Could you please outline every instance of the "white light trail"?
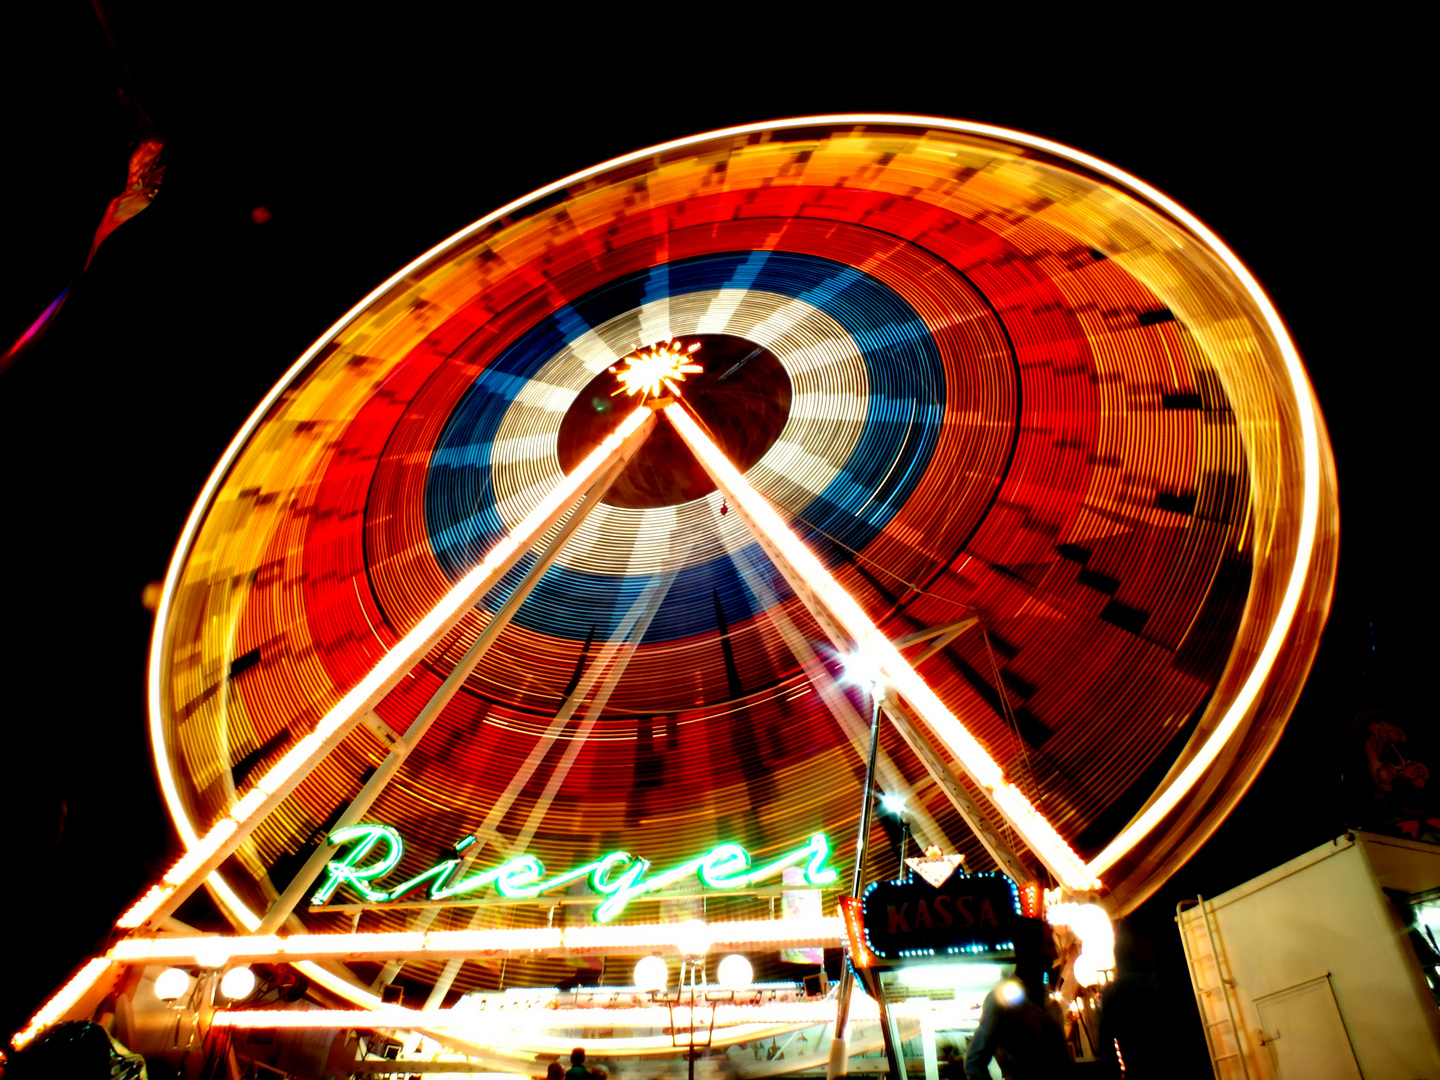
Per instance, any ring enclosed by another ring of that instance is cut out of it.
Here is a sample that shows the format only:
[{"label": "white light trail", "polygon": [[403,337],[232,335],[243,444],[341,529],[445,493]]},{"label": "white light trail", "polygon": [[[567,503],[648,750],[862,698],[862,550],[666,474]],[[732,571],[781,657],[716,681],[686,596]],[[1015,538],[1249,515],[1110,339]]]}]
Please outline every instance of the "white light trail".
[{"label": "white light trail", "polygon": [[[319,762],[353,728],[363,714],[384,698],[423,657],[565,512],[608,466],[618,460],[653,416],[650,410],[638,407],[559,484],[426,614],[321,720],[318,724],[257,781],[254,787],[131,908],[116,923],[122,929],[135,929],[169,914]],[[162,774],[169,766],[160,762]]]},{"label": "white light trail", "polygon": [[838,947],[843,941],[843,924],[837,916],[802,919],[742,920],[711,923],[669,923],[488,930],[424,931],[336,934],[163,936],[127,938],[114,944],[107,960],[125,964],[191,965],[216,969],[233,961],[364,960],[469,958],[638,952],[684,955],[691,946],[686,935],[700,935],[712,951],[743,952],[805,947]]},{"label": "white light trail", "polygon": [[1036,855],[1066,888],[1085,893],[1101,888],[1100,881],[1021,792],[1006,779],[999,765],[935,694],[857,604],[783,522],[766,500],[748,483],[682,407],[673,404],[663,410],[702,465],[741,514],[788,580],[832,637],[847,637],[949,750]]}]

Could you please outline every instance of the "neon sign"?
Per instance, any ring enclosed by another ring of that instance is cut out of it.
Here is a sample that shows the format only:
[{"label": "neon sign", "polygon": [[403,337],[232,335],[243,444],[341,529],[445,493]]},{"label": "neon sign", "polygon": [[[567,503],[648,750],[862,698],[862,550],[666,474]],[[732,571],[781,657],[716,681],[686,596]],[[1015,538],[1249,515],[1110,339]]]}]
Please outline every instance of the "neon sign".
[{"label": "neon sign", "polygon": [[883,961],[1012,951],[1022,911],[1019,890],[1009,877],[997,871],[976,873],[952,872],[938,886],[923,878],[870,883],[861,901],[861,927],[868,953]]},{"label": "neon sign", "polygon": [[685,877],[698,876],[707,887],[734,890],[778,876],[785,868],[803,863],[805,881],[811,885],[831,884],[838,872],[825,866],[831,848],[825,835],[816,833],[802,846],[756,868],[747,850],[734,843],[719,844],[703,855],[681,863],[653,877],[646,877],[652,862],[617,850],[595,860],[551,877],[537,857],[525,854],[496,866],[463,876],[463,853],[476,839],[469,835],[455,844],[453,856],[387,890],[375,886],[398,866],[404,856],[404,840],[391,825],[356,824],[333,831],[327,840],[331,846],[351,845],[346,854],[327,863],[324,880],[311,899],[311,906],[324,905],[343,887],[367,903],[380,904],[399,900],[428,883],[427,895],[432,901],[464,896],[492,886],[502,897],[521,900],[536,897],[588,877],[591,888],[607,897],[596,909],[595,920],[604,923],[615,919],[633,899],[661,890]]}]

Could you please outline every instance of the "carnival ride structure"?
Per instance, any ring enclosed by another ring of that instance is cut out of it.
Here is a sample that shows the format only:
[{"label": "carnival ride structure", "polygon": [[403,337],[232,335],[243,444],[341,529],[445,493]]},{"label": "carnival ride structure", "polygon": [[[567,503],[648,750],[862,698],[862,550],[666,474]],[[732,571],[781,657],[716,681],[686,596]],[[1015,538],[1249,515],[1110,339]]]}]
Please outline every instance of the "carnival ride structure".
[{"label": "carnival ride structure", "polygon": [[[182,532],[156,617],[149,683],[152,742],[162,790],[187,853],[117,922],[118,942],[79,973],[15,1039],[21,1046],[58,1019],[84,1015],[147,966],[293,962],[352,1028],[401,984],[427,1001],[386,1023],[425,1031],[497,1067],[521,1070],[566,1037],[458,1015],[456,996],[562,981],[601,956],[838,947],[837,886],[828,886],[825,913],[808,919],[765,918],[782,882],[757,873],[818,836],[838,853],[854,850],[872,694],[884,713],[875,784],[905,800],[916,839],[1121,915],[1149,896],[1217,827],[1269,756],[1308,671],[1330,601],[1338,526],[1329,443],[1297,352],[1266,294],[1227,247],[1179,204],[1109,164],[1046,140],[981,124],[922,117],[849,114],[748,125],[667,143],[594,167],[501,208],[423,255],[364,298],[287,371],[221,457]],[[391,845],[392,864],[317,897],[339,834]],[[234,935],[185,935],[175,911],[203,883],[235,928]],[[730,1040],[817,1023],[798,1003],[733,1018]],[[691,867],[598,922],[594,918],[621,878],[635,888],[652,867]],[[614,1053],[659,1053],[673,1043],[615,1036]]]}]

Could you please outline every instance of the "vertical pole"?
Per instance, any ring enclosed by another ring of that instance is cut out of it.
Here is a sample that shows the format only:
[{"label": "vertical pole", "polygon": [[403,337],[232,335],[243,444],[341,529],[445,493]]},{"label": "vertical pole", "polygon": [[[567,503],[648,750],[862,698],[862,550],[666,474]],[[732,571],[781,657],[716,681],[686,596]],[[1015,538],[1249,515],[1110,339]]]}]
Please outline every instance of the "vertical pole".
[{"label": "vertical pole", "polygon": [[859,833],[857,839],[855,864],[853,869],[850,895],[859,898],[863,883],[864,865],[867,852],[873,806],[874,779],[878,753],[881,693],[878,684],[871,682],[869,688],[872,704],[870,740],[865,779],[865,789],[862,803]]},{"label": "vertical pole", "polygon": [[[856,850],[856,858],[851,881],[850,895],[858,898],[861,892],[872,814],[874,778],[878,753],[881,690],[877,683],[871,682],[869,688],[872,704],[870,741]],[[827,1065],[827,1080],[848,1074],[848,1048],[846,1038],[853,982],[850,966],[843,959],[837,998],[837,1017]]]},{"label": "vertical pole", "polygon": [[695,1074],[695,1020],[694,1016],[695,1000],[695,978],[694,967],[692,962],[690,974],[689,1040],[688,1067],[688,1080],[694,1080]]},{"label": "vertical pole", "polygon": [[878,971],[872,967],[863,971],[866,989],[876,1002],[879,1010],[881,1032],[888,1064],[890,1080],[909,1080],[904,1052],[902,1031],[898,1020],[888,1006]]},{"label": "vertical pole", "polygon": [[939,1075],[934,1013],[927,1009],[922,1009],[920,1021],[924,1076],[925,1080],[940,1080]]}]

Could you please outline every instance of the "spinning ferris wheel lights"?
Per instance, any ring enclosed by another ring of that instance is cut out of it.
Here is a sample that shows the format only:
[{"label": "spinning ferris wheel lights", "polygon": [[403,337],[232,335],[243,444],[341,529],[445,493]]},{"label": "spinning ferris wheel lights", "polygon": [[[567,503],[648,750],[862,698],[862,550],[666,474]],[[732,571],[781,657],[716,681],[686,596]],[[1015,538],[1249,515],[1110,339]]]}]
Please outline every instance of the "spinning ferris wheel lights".
[{"label": "spinning ferris wheel lights", "polygon": [[[152,738],[163,795],[188,853],[121,922],[131,935],[75,975],[15,1041],[133,993],[137,968],[289,964],[336,1000],[378,1009],[400,973],[433,1001],[496,988],[496,965],[512,985],[548,986],[604,955],[668,957],[840,946],[840,918],[772,919],[694,927],[630,922],[490,928],[475,916],[437,932],[440,909],[403,901],[367,909],[345,935],[334,912],[290,909],[271,889],[342,814],[403,766],[406,778],[373,800],[423,864],[448,862],[459,829],[476,821],[472,859],[483,869],[504,856],[500,817],[526,818],[515,843],[575,868],[637,829],[661,867],[679,866],[720,825],[767,862],[796,847],[796,825],[849,837],[858,793],[836,764],[866,750],[858,689],[894,723],[867,790],[909,795],[914,834],[936,878],[987,854],[1034,912],[1042,888],[1012,829],[1074,898],[1102,875],[1112,915],[1134,909],[1212,834],[1271,753],[1311,664],[1333,584],[1337,524],[1328,441],[1293,345],[1262,289],[1211,232],[1166,197],[1102,161],[1022,133],[946,119],[858,114],[747,125],[646,149],[557,182],[480,220],[384,281],[295,363],[227,448],[188,519],[157,604],[149,681]],[[614,462],[505,574],[536,590],[508,615],[498,590],[404,677],[405,689],[343,733],[327,713],[570,477],[626,411],[688,413],[743,481],[715,481],[663,423],[627,469]],[[560,1032],[494,1028],[445,1038],[485,1064],[525,1074]],[[179,940],[163,917],[203,880],[237,934]],[[1163,768],[1169,780],[1088,866],[1068,847],[1100,845]],[[350,1029],[390,1018],[431,1037],[414,1010],[337,1018]],[[601,1040],[603,1056],[674,1052],[620,1035]],[[453,654],[490,632],[505,638],[471,670]],[[816,634],[778,583],[779,569],[824,629]],[[446,710],[419,754],[417,720]],[[987,639],[954,642],[983,613]],[[772,529],[736,491],[780,516]],[[268,934],[261,916],[304,933]],[[356,766],[384,757],[368,781]]]},{"label": "spinning ferris wheel lights", "polygon": [[397,684],[548,529],[559,522],[578,497],[605,472],[633,455],[654,425],[652,412],[640,407],[624,419],[577,468],[545,495],[534,509],[490,550],[481,563],[460,579],[428,613],[301,739],[202,837],[115,924],[122,929],[137,929],[171,914],[200,881],[213,872],[248,835]]},{"label": "spinning ferris wheel lights", "polygon": [[971,779],[978,784],[1027,845],[1064,887],[1081,893],[1100,889],[1101,881],[1014,784],[1007,780],[1002,769],[976,737],[950,711],[843,587],[828,573],[811,551],[790,531],[766,500],[749,484],[682,406],[670,405],[663,412],[727,498],[733,503],[772,559],[839,648],[853,641],[855,653],[880,675],[875,692],[885,698],[897,692],[947,748]]},{"label": "spinning ferris wheel lights", "polygon": [[622,393],[632,396],[640,393],[642,403],[650,397],[662,396],[662,387],[677,397],[681,391],[676,384],[685,380],[686,374],[699,374],[704,368],[690,360],[690,356],[701,346],[698,341],[685,348],[672,340],[663,344],[658,344],[627,357],[622,361],[627,367],[610,366],[609,371],[615,374],[622,385],[611,393],[612,397]]}]

